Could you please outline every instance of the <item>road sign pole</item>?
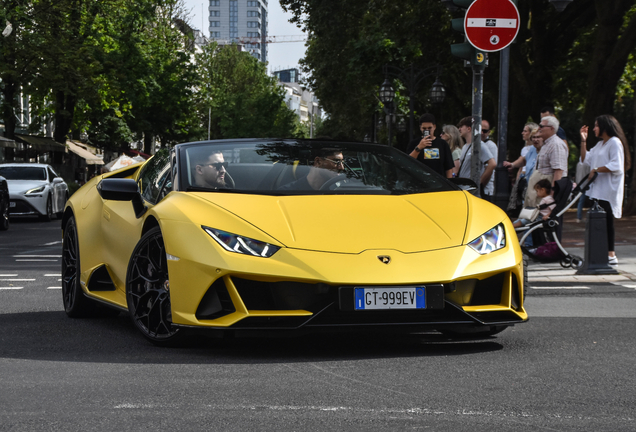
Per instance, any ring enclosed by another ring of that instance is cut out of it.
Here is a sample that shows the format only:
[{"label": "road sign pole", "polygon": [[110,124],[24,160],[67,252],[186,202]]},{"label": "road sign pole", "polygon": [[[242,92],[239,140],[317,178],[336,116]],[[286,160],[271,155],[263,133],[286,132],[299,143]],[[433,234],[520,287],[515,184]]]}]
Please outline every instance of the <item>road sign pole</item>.
[{"label": "road sign pole", "polygon": [[484,65],[472,65],[473,75],[472,115],[473,119],[472,136],[471,179],[478,185],[477,196],[481,196],[480,178],[482,173],[481,150],[481,126],[482,116],[483,94],[483,83]]},{"label": "road sign pole", "polygon": [[500,72],[499,95],[498,136],[498,151],[497,166],[495,176],[495,192],[494,201],[497,206],[506,211],[509,199],[509,181],[508,170],[502,164],[506,160],[507,150],[507,131],[508,115],[509,81],[510,47],[507,47],[500,51]]}]

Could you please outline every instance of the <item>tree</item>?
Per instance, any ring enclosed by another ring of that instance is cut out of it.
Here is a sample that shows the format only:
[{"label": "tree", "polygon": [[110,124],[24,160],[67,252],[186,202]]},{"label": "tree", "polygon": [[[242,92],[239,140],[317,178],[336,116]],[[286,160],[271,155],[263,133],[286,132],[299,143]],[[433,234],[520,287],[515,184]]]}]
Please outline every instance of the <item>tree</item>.
[{"label": "tree", "polygon": [[211,43],[204,47],[203,52],[196,55],[196,63],[198,71],[196,101],[200,128],[198,134],[199,139],[207,139],[207,125],[211,124],[210,139],[253,137],[292,137],[296,131],[295,121],[296,115],[284,104],[284,92],[277,84],[275,78],[268,76],[264,65],[247,52],[240,52],[236,46],[219,46],[215,43]]}]

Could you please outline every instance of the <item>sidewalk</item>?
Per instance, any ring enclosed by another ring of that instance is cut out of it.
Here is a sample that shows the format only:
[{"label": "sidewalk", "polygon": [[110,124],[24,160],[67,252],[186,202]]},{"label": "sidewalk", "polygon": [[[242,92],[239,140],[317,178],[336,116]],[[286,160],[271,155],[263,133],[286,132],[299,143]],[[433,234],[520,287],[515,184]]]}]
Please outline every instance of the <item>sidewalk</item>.
[{"label": "sidewalk", "polygon": [[[619,280],[626,281],[630,280],[636,282],[636,216],[624,216],[620,219],[615,219],[616,254],[619,261],[618,270],[621,275],[587,275],[575,276],[575,270],[569,269],[564,269],[557,274],[553,271],[550,273],[560,279],[567,278],[571,281],[591,282],[595,280],[599,281],[615,282]],[[580,223],[576,223],[576,209],[571,209],[564,214],[562,245],[569,253],[584,258],[585,250],[585,234],[586,226],[585,217],[587,209],[584,213],[584,220]],[[530,270],[534,267],[546,267],[545,263],[530,262]],[[549,267],[560,267],[559,263],[551,263]]]}]

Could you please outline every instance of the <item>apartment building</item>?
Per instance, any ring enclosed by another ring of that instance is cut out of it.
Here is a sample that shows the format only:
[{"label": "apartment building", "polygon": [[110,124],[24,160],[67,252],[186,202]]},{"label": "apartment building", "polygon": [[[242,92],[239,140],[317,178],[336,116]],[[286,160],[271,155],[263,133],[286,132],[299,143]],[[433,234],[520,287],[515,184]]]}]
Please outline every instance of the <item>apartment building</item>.
[{"label": "apartment building", "polygon": [[263,62],[267,62],[267,45],[266,41],[268,28],[267,12],[268,8],[267,0],[209,0],[209,31],[211,40],[215,40],[222,44],[235,42],[243,45],[244,49]]}]

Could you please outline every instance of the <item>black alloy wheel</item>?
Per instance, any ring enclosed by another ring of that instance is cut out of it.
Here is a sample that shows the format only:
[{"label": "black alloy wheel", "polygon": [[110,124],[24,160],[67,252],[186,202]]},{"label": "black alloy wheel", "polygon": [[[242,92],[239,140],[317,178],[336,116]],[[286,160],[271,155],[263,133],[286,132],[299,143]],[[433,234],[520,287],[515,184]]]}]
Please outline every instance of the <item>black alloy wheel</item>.
[{"label": "black alloy wheel", "polygon": [[47,222],[52,220],[53,216],[52,204],[51,195],[49,194],[46,205],[46,214],[40,216],[43,221],[47,221]]},{"label": "black alloy wheel", "polygon": [[80,277],[81,271],[80,262],[79,245],[75,217],[70,217],[64,229],[62,260],[62,292],[64,308],[67,315],[72,318],[83,318],[93,315],[96,309],[96,304],[86,297],[83,292],[80,285]]},{"label": "black alloy wheel", "polygon": [[6,230],[8,229],[10,224],[9,221],[9,202],[7,199],[0,215],[0,230]]},{"label": "black alloy wheel", "polygon": [[166,254],[162,235],[159,227],[155,227],[142,236],[134,250],[128,268],[126,282],[126,293],[128,308],[134,323],[138,329],[148,340],[157,345],[172,345],[181,339],[182,334],[181,330],[172,325],[169,279]]}]

